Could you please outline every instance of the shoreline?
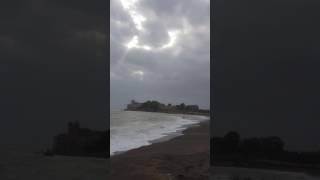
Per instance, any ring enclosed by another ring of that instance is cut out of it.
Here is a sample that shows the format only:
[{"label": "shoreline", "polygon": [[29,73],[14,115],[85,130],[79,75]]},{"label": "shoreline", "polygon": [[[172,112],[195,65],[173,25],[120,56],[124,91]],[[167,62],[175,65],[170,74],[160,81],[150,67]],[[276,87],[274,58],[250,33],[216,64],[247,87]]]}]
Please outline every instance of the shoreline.
[{"label": "shoreline", "polygon": [[153,143],[149,145],[127,151],[119,154],[116,154],[110,157],[110,162],[112,166],[111,179],[123,180],[128,178],[146,180],[152,179],[157,180],[179,178],[187,178],[208,179],[209,173],[209,144],[210,140],[209,131],[209,119],[195,124],[193,124],[180,132],[183,135],[179,135],[168,140],[160,140],[153,141]]},{"label": "shoreline", "polygon": [[[183,116],[185,115],[198,116],[200,116],[205,119],[202,119],[194,120],[198,122],[188,124],[184,124],[179,127],[176,131],[167,133],[164,133],[162,137],[148,141],[150,144],[146,145],[142,145],[139,147],[132,149],[131,149],[124,151],[116,151],[111,154],[110,153],[110,158],[127,152],[147,146],[151,146],[156,143],[159,143],[169,141],[180,136],[182,136],[184,135],[186,130],[193,127],[202,126],[200,125],[204,122],[210,122],[210,120],[209,116],[192,114],[171,113],[161,112],[156,112],[138,111],[132,111],[133,112],[137,112],[156,113],[164,113],[178,116],[182,118],[183,119],[189,119]],[[123,110],[126,111],[130,111],[132,110]]]},{"label": "shoreline", "polygon": [[164,136],[157,139],[155,139],[148,142],[151,144],[147,145],[144,145],[137,148],[132,149],[125,151],[117,151],[113,153],[114,154],[109,156],[112,157],[122,154],[123,154],[130,151],[142,148],[147,146],[151,146],[155,144],[164,142],[169,141],[175,138],[185,135],[185,131],[186,131],[190,128],[201,126],[201,122],[202,123],[210,120],[204,120],[204,121],[194,124],[190,124],[182,125],[180,130],[177,130],[177,131],[165,134]]},{"label": "shoreline", "polygon": [[131,110],[123,109],[120,111],[126,111],[141,112],[157,113],[173,114],[180,115],[196,115],[210,117],[210,113],[192,112],[181,112],[175,111],[177,112],[172,111],[174,112],[158,111],[154,112],[150,111],[136,110]]}]

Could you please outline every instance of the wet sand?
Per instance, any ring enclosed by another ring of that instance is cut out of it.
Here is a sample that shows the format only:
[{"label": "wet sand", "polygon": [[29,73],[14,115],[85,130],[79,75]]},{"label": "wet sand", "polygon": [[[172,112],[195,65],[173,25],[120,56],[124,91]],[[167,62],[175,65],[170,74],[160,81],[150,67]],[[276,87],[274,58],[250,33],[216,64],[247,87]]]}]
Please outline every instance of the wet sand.
[{"label": "wet sand", "polygon": [[207,180],[209,172],[209,121],[200,123],[199,126],[191,127],[182,132],[184,135],[176,137],[168,141],[155,143],[151,145],[128,151],[124,153],[112,156],[110,160],[110,166],[112,167],[110,171],[110,179],[117,180],[127,180],[131,179],[148,180]]}]

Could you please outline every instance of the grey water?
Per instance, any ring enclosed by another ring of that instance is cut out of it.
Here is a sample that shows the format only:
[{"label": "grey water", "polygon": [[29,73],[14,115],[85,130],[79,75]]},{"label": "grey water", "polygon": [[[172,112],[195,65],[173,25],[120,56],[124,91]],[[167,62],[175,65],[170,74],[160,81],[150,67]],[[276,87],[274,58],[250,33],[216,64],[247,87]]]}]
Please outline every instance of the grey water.
[{"label": "grey water", "polygon": [[113,110],[115,111],[111,111],[110,117],[110,155],[114,155],[118,152],[122,152],[148,145],[153,143],[160,139],[164,139],[168,140],[173,137],[178,136],[182,134],[181,132],[189,126],[198,124],[202,121],[208,120],[208,117],[202,116],[193,115],[175,114],[159,113],[151,112],[129,111]]}]

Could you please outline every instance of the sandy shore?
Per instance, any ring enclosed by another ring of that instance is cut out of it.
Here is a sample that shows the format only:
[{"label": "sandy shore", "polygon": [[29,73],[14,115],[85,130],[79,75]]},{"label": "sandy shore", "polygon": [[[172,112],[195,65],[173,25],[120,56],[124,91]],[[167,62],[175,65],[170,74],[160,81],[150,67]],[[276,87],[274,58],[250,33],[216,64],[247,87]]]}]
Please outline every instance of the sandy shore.
[{"label": "sandy shore", "polygon": [[208,180],[209,164],[209,121],[200,123],[198,126],[191,127],[184,131],[183,132],[184,135],[176,137],[168,141],[155,143],[151,145],[128,151],[118,155],[112,156],[110,160],[111,169],[110,174],[110,179],[119,180],[137,179],[142,180],[178,180],[182,179],[187,180]]}]

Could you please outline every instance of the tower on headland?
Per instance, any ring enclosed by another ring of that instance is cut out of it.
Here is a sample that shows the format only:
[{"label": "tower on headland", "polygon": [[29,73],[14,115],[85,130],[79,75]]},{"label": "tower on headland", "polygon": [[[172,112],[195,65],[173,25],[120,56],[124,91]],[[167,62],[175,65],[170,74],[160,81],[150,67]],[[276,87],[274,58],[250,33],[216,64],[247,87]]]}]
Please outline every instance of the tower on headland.
[{"label": "tower on headland", "polygon": [[68,125],[68,134],[77,134],[75,133],[79,132],[80,127],[80,123],[77,121],[73,122],[69,122]]},{"label": "tower on headland", "polygon": [[102,157],[106,157],[106,153],[108,150],[107,143],[109,132],[105,131],[92,130],[87,128],[80,127],[80,123],[77,121],[73,122],[69,122],[67,132],[59,134],[54,137],[54,141],[52,146],[52,153],[60,155],[81,156]]},{"label": "tower on headland", "polygon": [[136,102],[135,100],[131,100],[131,104],[129,104],[127,105],[127,109],[125,110],[136,110],[141,107],[142,103]]}]

